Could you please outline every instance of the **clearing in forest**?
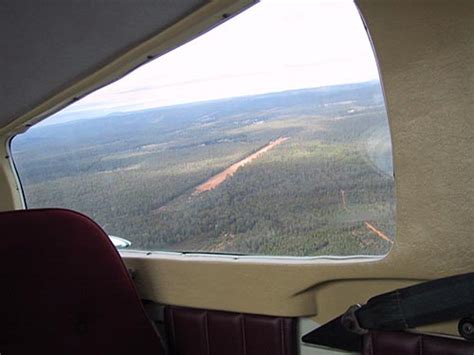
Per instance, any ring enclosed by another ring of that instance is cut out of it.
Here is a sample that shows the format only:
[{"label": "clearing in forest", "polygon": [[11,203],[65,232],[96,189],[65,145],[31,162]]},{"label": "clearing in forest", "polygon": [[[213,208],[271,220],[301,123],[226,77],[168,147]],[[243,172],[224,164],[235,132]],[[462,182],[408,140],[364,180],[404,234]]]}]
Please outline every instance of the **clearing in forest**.
[{"label": "clearing in forest", "polygon": [[393,244],[393,241],[386,235],[382,232],[376,228],[371,224],[366,221],[364,221],[364,223],[368,229],[380,238],[390,243],[391,244]]},{"label": "clearing in forest", "polygon": [[233,164],[221,172],[215,175],[210,178],[205,182],[196,187],[192,195],[197,195],[203,192],[212,190],[218,186],[222,183],[228,178],[232,177],[238,169],[260,157],[264,154],[278,145],[284,142],[290,138],[288,137],[281,137],[273,141],[272,141],[254,153],[239,161]]}]

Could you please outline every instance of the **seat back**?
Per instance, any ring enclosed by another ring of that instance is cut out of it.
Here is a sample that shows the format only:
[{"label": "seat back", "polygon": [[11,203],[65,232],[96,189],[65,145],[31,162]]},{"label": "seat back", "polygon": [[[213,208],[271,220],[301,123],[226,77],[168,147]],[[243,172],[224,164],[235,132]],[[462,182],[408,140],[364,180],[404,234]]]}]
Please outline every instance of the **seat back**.
[{"label": "seat back", "polygon": [[474,354],[474,343],[462,340],[443,337],[405,332],[372,331],[364,337],[362,354],[365,355],[455,355],[470,355]]},{"label": "seat back", "polygon": [[73,211],[58,209],[43,209],[6,212],[0,213],[0,278],[2,285],[0,296],[0,353],[8,355],[26,354],[71,355],[82,354],[119,355],[124,354],[159,355],[164,353],[161,339],[148,319],[127,270],[118,253],[103,230],[88,217]]},{"label": "seat back", "polygon": [[172,306],[166,306],[164,313],[165,324],[171,352],[174,355],[294,355],[298,353],[297,346],[297,318],[267,316],[228,312]]}]

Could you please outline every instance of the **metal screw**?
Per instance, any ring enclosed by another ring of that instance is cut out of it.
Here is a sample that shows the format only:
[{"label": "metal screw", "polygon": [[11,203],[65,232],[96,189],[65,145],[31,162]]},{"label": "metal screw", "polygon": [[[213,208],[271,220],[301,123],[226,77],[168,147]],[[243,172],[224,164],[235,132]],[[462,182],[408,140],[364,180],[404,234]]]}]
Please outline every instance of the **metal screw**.
[{"label": "metal screw", "polygon": [[464,323],[462,326],[462,328],[465,333],[465,334],[470,335],[474,333],[474,325],[471,323]]}]

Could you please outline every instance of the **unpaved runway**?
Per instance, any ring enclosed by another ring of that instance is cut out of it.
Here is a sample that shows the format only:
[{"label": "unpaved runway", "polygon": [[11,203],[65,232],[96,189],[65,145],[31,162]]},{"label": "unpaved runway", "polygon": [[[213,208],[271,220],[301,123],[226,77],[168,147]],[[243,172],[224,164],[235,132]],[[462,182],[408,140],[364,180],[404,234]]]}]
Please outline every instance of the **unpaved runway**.
[{"label": "unpaved runway", "polygon": [[213,176],[205,182],[195,188],[193,195],[197,195],[203,192],[212,190],[218,186],[222,183],[227,179],[233,176],[238,169],[251,162],[257,159],[270,150],[289,139],[289,137],[281,137],[273,141],[272,141],[262,148],[238,162],[233,164],[221,172]]}]

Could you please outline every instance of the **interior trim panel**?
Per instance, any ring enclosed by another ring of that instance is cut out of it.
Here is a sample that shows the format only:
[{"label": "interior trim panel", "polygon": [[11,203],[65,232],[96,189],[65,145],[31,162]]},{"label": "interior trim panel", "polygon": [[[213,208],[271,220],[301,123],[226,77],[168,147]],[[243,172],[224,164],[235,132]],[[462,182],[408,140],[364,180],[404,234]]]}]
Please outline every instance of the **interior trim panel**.
[{"label": "interior trim panel", "polygon": [[363,355],[397,355],[401,354],[408,355],[472,355],[474,352],[474,344],[466,341],[455,339],[403,332],[370,332],[364,339]]},{"label": "interior trim panel", "polygon": [[169,341],[169,346],[172,354],[177,355],[291,355],[297,354],[297,318],[276,317],[204,310],[171,306],[165,306],[165,319],[166,331]]}]

